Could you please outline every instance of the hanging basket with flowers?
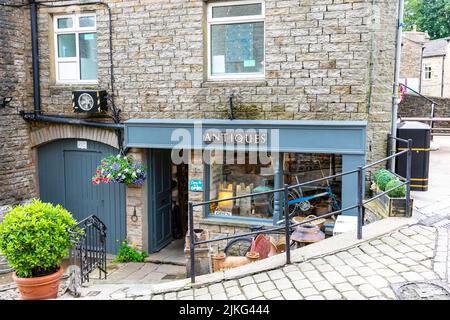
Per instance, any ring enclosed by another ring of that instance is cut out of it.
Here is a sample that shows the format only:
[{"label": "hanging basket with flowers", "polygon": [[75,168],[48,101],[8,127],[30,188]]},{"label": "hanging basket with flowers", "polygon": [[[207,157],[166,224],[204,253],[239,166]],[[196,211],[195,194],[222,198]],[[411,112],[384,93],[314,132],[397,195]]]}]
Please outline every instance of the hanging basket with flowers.
[{"label": "hanging basket with flowers", "polygon": [[142,185],[146,177],[146,171],[143,164],[135,162],[131,156],[123,156],[119,154],[118,156],[110,155],[103,159],[102,160],[100,165],[96,168],[96,174],[92,178],[92,183],[96,185],[100,184],[101,182],[106,183],[123,183],[130,186],[137,185]]}]

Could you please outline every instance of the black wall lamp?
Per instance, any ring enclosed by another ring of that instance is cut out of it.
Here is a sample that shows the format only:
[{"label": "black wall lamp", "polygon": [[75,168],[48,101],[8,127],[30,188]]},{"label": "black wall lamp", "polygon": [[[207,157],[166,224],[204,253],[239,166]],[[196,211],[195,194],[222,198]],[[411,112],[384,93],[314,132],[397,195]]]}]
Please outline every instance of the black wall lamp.
[{"label": "black wall lamp", "polygon": [[13,98],[11,97],[5,97],[1,100],[0,101],[0,108],[4,108],[11,102]]}]

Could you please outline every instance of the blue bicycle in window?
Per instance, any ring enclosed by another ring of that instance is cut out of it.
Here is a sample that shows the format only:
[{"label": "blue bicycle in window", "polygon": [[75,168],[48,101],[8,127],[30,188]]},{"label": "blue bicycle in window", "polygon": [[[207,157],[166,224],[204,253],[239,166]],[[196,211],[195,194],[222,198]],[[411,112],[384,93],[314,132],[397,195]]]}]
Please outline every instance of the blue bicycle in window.
[{"label": "blue bicycle in window", "polygon": [[[291,218],[303,212],[308,212],[312,208],[311,201],[317,199],[324,198],[328,198],[333,211],[337,211],[341,208],[340,204],[328,180],[326,180],[327,185],[326,187],[316,186],[300,186],[289,190],[288,197],[289,213],[289,217]],[[270,215],[273,215],[274,205],[274,195],[272,195],[270,201],[269,207],[269,211]],[[306,196],[305,197],[304,190],[306,189],[318,191],[323,191],[318,193]],[[297,175],[295,177],[297,185],[301,183]],[[324,178],[324,175],[319,161],[319,167]],[[283,207],[283,202],[279,204]]]}]

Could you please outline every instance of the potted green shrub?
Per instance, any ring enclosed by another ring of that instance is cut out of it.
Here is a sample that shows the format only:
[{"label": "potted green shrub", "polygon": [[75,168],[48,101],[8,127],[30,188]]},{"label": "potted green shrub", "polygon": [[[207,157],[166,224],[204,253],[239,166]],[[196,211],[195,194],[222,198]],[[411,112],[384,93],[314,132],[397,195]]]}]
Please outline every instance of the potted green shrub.
[{"label": "potted green shrub", "polygon": [[[374,204],[378,209],[379,212],[384,216],[410,216],[411,212],[407,214],[405,209],[406,193],[406,186],[403,185],[374,200]],[[383,192],[398,186],[402,183],[398,177],[391,172],[385,169],[378,169],[373,175],[373,182],[371,188],[375,196]],[[412,198],[409,206],[412,208]]]},{"label": "potted green shrub", "polygon": [[49,203],[44,203],[34,198],[29,204],[15,206],[11,211],[7,213],[0,227],[0,252],[6,257],[9,264],[14,270],[13,278],[17,285],[23,299],[28,300],[56,298],[63,269],[61,265],[62,259],[67,256],[70,244],[68,229],[74,226],[76,222],[68,211],[59,205],[55,206]]}]

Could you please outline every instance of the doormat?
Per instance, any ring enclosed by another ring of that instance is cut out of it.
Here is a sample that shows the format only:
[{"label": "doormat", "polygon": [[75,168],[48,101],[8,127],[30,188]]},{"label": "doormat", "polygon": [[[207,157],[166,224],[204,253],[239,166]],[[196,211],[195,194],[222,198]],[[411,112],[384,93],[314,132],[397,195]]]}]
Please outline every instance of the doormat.
[{"label": "doormat", "polygon": [[417,281],[415,282],[410,282],[395,284],[390,285],[399,300],[450,300],[450,288],[445,284],[438,281]]}]

